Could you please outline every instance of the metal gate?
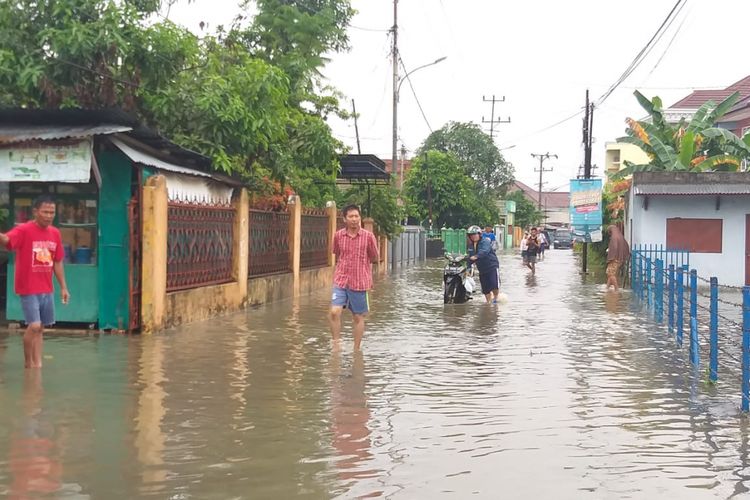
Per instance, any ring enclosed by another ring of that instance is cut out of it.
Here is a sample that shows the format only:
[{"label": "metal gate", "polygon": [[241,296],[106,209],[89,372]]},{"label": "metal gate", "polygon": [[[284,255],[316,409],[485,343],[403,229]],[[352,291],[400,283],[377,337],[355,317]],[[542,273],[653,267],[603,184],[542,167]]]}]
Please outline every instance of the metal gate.
[{"label": "metal gate", "polygon": [[131,332],[140,329],[141,323],[141,229],[141,222],[140,205],[137,193],[128,204],[128,213],[130,234],[129,241],[130,250],[129,275],[130,288],[129,299],[129,321],[128,330]]}]

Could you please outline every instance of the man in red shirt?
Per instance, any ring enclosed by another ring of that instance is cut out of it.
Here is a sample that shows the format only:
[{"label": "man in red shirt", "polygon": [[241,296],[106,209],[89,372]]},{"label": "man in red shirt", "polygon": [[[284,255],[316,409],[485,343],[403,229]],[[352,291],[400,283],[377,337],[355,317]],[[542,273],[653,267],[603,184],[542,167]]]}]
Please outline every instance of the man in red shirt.
[{"label": "man in red shirt", "polygon": [[16,253],[15,280],[15,291],[20,297],[27,329],[23,337],[25,364],[25,368],[42,368],[43,327],[54,324],[54,302],[52,276],[53,272],[61,288],[61,297],[63,304],[67,304],[70,296],[66,284],[63,265],[64,251],[59,230],[51,225],[55,217],[56,205],[51,197],[44,195],[35,200],[33,206],[34,220],[17,226],[4,234],[0,232],[0,243]]},{"label": "man in red shirt", "polygon": [[343,208],[343,216],[346,226],[334,234],[333,252],[336,257],[336,265],[333,283],[333,291],[329,319],[333,341],[337,343],[340,339],[342,310],[345,306],[351,310],[353,317],[354,350],[360,349],[365,327],[365,317],[369,310],[368,290],[372,287],[372,276],[371,263],[377,261],[379,257],[379,251],[374,234],[362,228],[360,210],[356,205],[349,205]]}]

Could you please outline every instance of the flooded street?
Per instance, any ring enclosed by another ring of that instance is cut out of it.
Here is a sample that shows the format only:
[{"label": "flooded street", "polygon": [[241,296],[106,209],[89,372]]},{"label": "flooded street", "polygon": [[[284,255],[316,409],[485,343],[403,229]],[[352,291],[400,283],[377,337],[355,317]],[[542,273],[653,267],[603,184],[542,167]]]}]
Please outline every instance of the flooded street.
[{"label": "flooded street", "polygon": [[185,499],[386,498],[743,498],[750,494],[748,422],[739,412],[739,392],[734,379],[708,387],[703,371],[691,371],[686,352],[630,302],[630,292],[605,294],[599,284],[582,284],[577,260],[569,250],[549,251],[532,277],[514,253],[501,256],[502,287],[510,302],[495,307],[476,299],[467,304],[443,306],[441,291],[442,261],[436,260],[376,282],[362,355],[352,354],[349,315],[345,315],[344,348],[332,354],[325,314],[330,297],[329,290],[155,336],[50,336],[45,344],[45,366],[40,375],[24,371],[20,335],[0,336],[0,496],[123,499],[144,497]]}]

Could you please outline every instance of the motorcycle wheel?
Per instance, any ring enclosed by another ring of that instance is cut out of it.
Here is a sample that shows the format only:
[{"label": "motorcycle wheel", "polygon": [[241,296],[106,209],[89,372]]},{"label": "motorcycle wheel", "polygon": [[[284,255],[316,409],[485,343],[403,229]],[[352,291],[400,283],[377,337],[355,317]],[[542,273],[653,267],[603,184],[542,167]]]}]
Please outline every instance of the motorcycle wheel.
[{"label": "motorcycle wheel", "polygon": [[454,303],[456,285],[455,280],[451,280],[450,282],[445,284],[444,293],[444,304]]}]

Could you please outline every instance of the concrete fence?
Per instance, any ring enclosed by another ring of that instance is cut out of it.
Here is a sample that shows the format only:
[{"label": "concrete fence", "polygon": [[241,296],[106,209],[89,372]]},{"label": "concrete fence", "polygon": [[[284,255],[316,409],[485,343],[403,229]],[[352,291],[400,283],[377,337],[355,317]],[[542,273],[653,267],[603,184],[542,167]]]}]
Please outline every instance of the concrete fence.
[{"label": "concrete fence", "polygon": [[[210,246],[208,241],[217,229],[202,227],[211,221],[198,215],[190,228],[190,206],[181,208],[180,218],[170,217],[170,204],[165,177],[159,175],[149,178],[143,188],[141,212],[142,247],[140,295],[141,299],[141,332],[147,333],[182,324],[206,319],[247,307],[306,294],[331,285],[335,260],[332,252],[333,236],[337,228],[338,213],[334,202],[329,202],[325,209],[305,210],[299,197],[292,197],[283,218],[285,227],[277,231],[253,230],[251,218],[257,224],[266,224],[251,207],[246,189],[235,189],[231,204],[231,228],[224,228],[229,246],[222,242],[221,257],[231,260],[231,277],[224,282],[204,285],[196,280],[196,285],[168,286],[170,276],[180,278],[182,274],[168,273],[169,266],[179,257],[179,272],[191,272],[191,264],[197,267],[203,265]],[[379,237],[380,261],[373,264],[373,272],[386,273],[390,246],[386,237]],[[408,235],[406,241],[405,258],[411,262],[418,251],[415,236]],[[255,262],[282,251],[289,264],[281,265],[276,262]],[[364,219],[364,228],[373,231],[372,219]],[[279,251],[262,252],[263,247]],[[196,207],[196,211],[206,211],[206,207]],[[175,229],[177,222],[187,227]],[[206,246],[206,251],[201,250],[200,245]],[[175,233],[181,238],[178,242]]]}]

